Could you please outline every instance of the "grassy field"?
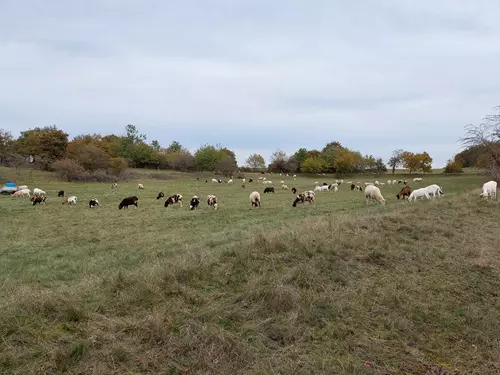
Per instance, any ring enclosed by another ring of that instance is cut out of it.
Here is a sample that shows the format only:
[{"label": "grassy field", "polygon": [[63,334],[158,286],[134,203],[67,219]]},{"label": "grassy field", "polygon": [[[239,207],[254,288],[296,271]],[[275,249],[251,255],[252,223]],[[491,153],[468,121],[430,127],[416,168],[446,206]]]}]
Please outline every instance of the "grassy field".
[{"label": "grassy field", "polygon": [[[293,193],[279,190],[281,177],[272,175],[276,194],[262,194],[263,184],[212,184],[188,175],[169,180],[146,179],[122,183],[113,191],[108,184],[75,184],[59,182],[37,172],[26,177],[28,186],[43,188],[49,195],[46,206],[32,206],[29,201],[0,195],[0,373],[11,374],[442,374],[450,373],[493,374],[500,373],[500,203],[478,199],[479,189],[486,178],[474,175],[448,177],[441,174],[424,176],[423,186],[436,182],[444,187],[445,197],[426,202],[406,203],[395,198],[401,186],[382,186],[387,206],[366,205],[361,192],[351,192],[345,184],[336,192],[317,192],[317,204],[292,207]],[[300,191],[312,188],[314,180],[332,182],[332,177],[301,178],[282,178]],[[163,200],[155,200],[159,190],[168,195],[178,193],[184,195],[185,205],[163,208]],[[138,195],[140,208],[117,210],[122,197]],[[56,194],[60,189],[79,198],[77,206],[63,206]],[[262,208],[251,208],[248,196],[253,189],[261,192]],[[207,193],[219,197],[219,210],[213,211],[204,203]],[[188,211],[190,196],[199,195],[202,201],[198,211]],[[91,211],[86,202],[95,195],[102,207]],[[145,190],[137,191],[137,182],[145,184]],[[366,177],[351,180],[369,181]]]}]

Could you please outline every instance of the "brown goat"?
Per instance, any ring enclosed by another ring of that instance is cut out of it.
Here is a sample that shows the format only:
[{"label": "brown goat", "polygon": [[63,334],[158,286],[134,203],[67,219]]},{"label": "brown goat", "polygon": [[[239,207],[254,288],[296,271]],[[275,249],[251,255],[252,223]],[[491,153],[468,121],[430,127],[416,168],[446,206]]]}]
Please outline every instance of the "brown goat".
[{"label": "brown goat", "polygon": [[399,201],[400,197],[402,197],[404,199],[409,197],[411,193],[411,189],[410,186],[406,186],[401,189],[401,190],[396,196]]}]

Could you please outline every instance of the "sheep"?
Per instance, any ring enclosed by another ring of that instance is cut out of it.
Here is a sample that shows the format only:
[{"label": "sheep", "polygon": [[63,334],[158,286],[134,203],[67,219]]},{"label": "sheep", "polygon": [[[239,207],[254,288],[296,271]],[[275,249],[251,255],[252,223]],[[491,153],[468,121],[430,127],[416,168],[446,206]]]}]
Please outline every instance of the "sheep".
[{"label": "sheep", "polygon": [[60,190],[58,193],[58,197],[64,197],[64,190]]},{"label": "sheep", "polygon": [[200,202],[198,196],[193,196],[190,202],[190,210],[193,210],[197,208]]},{"label": "sheep", "polygon": [[322,186],[323,185],[324,186],[328,186],[329,184],[327,182],[323,182]]},{"label": "sheep", "polygon": [[351,183],[351,191],[355,190],[360,191],[362,191],[362,189],[360,185],[358,184]]},{"label": "sheep", "polygon": [[425,188],[418,188],[420,189],[413,190],[410,195],[408,199],[410,201],[415,201],[419,198],[423,198],[430,199],[429,193],[427,189]]},{"label": "sheep", "polygon": [[140,190],[144,189],[144,185],[141,183],[138,184],[138,189]]},{"label": "sheep", "polygon": [[261,198],[259,192],[255,191],[249,195],[249,198],[251,202],[252,207],[260,207],[261,205]]},{"label": "sheep", "polygon": [[272,181],[271,180],[270,180],[263,181],[263,184],[272,184]]},{"label": "sheep", "polygon": [[134,205],[136,208],[137,210],[138,206],[137,202],[139,198],[136,196],[129,196],[131,197],[124,198],[119,205],[119,209],[121,209],[124,207],[128,208],[129,205]]},{"label": "sheep", "polygon": [[250,178],[248,182],[250,183],[253,182],[253,179]]},{"label": "sheep", "polygon": [[380,182],[380,186],[384,186],[385,184],[386,183]]},{"label": "sheep", "polygon": [[275,193],[274,187],[267,187],[264,189],[264,193]]},{"label": "sheep", "polygon": [[113,189],[118,187],[118,184],[117,183],[113,183],[111,186],[112,190]]},{"label": "sheep", "polygon": [[394,185],[398,183],[397,180],[393,180],[392,183]]},{"label": "sheep", "polygon": [[160,191],[158,194],[156,199],[159,199],[164,197],[164,193]]},{"label": "sheep", "polygon": [[38,188],[34,188],[33,190],[33,194],[36,195],[41,196],[45,196],[46,194],[46,192]]},{"label": "sheep", "polygon": [[214,195],[208,195],[207,198],[207,204],[212,207],[215,209],[213,210],[217,210],[218,206],[217,201],[217,197]]},{"label": "sheep", "polygon": [[243,178],[242,181],[242,183],[245,183],[246,182],[246,178]]},{"label": "sheep", "polygon": [[92,198],[89,202],[89,208],[101,207],[99,205],[98,199],[96,198]]},{"label": "sheep", "polygon": [[165,202],[164,207],[168,207],[170,204],[174,204],[179,203],[179,206],[182,207],[183,205],[182,199],[182,195],[178,194],[176,194],[167,198]]},{"label": "sheep", "polygon": [[329,190],[328,187],[329,186],[316,186],[314,190],[315,191],[327,191]]},{"label": "sheep", "polygon": [[442,187],[436,184],[434,184],[426,187],[427,190],[430,196],[435,197],[439,197],[444,194]]},{"label": "sheep", "polygon": [[282,185],[281,188],[283,190],[288,190],[289,189],[287,185]]},{"label": "sheep", "polygon": [[31,193],[32,192],[28,189],[20,189],[12,194],[11,196],[16,197],[30,197]]},{"label": "sheep", "polygon": [[34,194],[35,195],[32,195],[31,199],[33,206],[37,204],[42,204],[42,202],[45,206],[46,202],[46,198],[47,197]]},{"label": "sheep", "polygon": [[312,184],[317,185],[320,183],[317,181],[316,181]]},{"label": "sheep", "polygon": [[492,180],[485,183],[482,187],[482,192],[479,196],[486,198],[486,199],[490,197],[493,199],[496,199],[497,183],[497,182]]},{"label": "sheep", "polygon": [[230,179],[226,182],[229,184],[233,184],[233,179]]},{"label": "sheep", "polygon": [[315,195],[314,191],[309,190],[299,194],[297,196],[292,204],[292,207],[296,207],[297,203],[305,203],[306,201],[310,203],[314,203],[315,199]]},{"label": "sheep", "polygon": [[412,180],[415,182],[421,182],[422,180],[422,178],[419,178],[417,177]]},{"label": "sheep", "polygon": [[380,183],[377,179],[374,183],[375,186],[379,186],[380,184]]},{"label": "sheep", "polygon": [[218,183],[218,180],[213,178],[212,179],[212,183]]},{"label": "sheep", "polygon": [[365,188],[365,199],[367,204],[370,200],[373,200],[383,205],[385,205],[385,200],[383,197],[379,188],[373,185],[370,185]]},{"label": "sheep", "polygon": [[403,199],[408,198],[409,198],[410,194],[411,194],[411,190],[410,186],[404,186],[396,196],[398,200],[402,197]]},{"label": "sheep", "polygon": [[294,178],[298,177],[294,174],[293,177]]},{"label": "sheep", "polygon": [[328,186],[328,190],[338,191],[338,187],[337,184],[332,184]]},{"label": "sheep", "polygon": [[279,183],[284,184],[285,182],[283,180]]},{"label": "sheep", "polygon": [[77,201],[77,197],[75,196],[71,196],[67,198],[62,202],[62,204],[66,204],[70,205],[71,204],[75,204],[76,206]]},{"label": "sheep", "polygon": [[391,179],[390,181],[389,179],[387,182],[388,185],[391,185],[392,183]]},{"label": "sheep", "polygon": [[294,186],[291,190],[292,194],[294,194],[295,195],[297,191],[297,190]]},{"label": "sheep", "polygon": [[403,183],[403,180],[399,180],[398,183],[399,184]]}]

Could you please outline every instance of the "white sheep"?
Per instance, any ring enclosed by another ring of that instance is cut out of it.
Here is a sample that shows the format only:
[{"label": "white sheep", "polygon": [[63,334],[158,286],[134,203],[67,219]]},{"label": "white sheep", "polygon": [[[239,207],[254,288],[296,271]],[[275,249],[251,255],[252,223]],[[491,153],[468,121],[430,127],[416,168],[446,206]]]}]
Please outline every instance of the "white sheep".
[{"label": "white sheep", "polygon": [[212,183],[218,183],[218,180],[214,178],[212,178]]},{"label": "white sheep", "polygon": [[329,190],[338,191],[338,185],[336,184],[332,184],[328,186],[328,188]]},{"label": "white sheep", "polygon": [[143,188],[144,190],[144,185],[141,183],[138,184],[138,189],[142,190]]},{"label": "white sheep", "polygon": [[11,195],[13,197],[30,197],[31,191],[28,189],[21,189],[19,190],[18,190]]},{"label": "white sheep", "polygon": [[380,185],[380,183],[377,179],[374,183],[375,187],[376,186]]},{"label": "white sheep", "polygon": [[242,183],[245,183],[246,182],[246,178],[243,178],[242,181]]},{"label": "white sheep", "polygon": [[444,194],[441,186],[437,185],[438,184],[434,184],[426,187],[427,190],[430,196],[435,197],[439,197]]},{"label": "white sheep", "polygon": [[68,204],[68,205],[72,204],[76,204],[77,202],[77,197],[75,196],[71,196],[67,198],[61,203],[64,204]]},{"label": "white sheep", "polygon": [[23,190],[28,189],[28,186],[26,185],[20,185],[22,186],[18,186],[18,190]]},{"label": "white sheep", "polygon": [[398,183],[397,180],[393,180],[392,183],[394,185]]},{"label": "white sheep", "polygon": [[492,199],[496,199],[497,186],[497,182],[492,180],[485,183],[482,188],[482,193],[479,195],[482,197],[487,198],[491,197]]},{"label": "white sheep", "polygon": [[421,182],[422,180],[422,178],[419,178],[417,177],[412,180],[415,182]]},{"label": "white sheep", "polygon": [[316,186],[314,190],[315,191],[327,191],[329,190],[327,185],[323,185],[325,186]]},{"label": "white sheep", "polygon": [[282,185],[281,188],[283,190],[288,190],[289,189],[287,185]]},{"label": "white sheep", "polygon": [[284,184],[285,182],[283,180],[279,183]]},{"label": "white sheep", "polygon": [[270,180],[263,181],[263,184],[272,184],[272,181],[271,180]]},{"label": "white sheep", "polygon": [[379,188],[373,185],[368,185],[365,190],[365,199],[367,204],[370,200],[373,200],[383,205],[385,205],[385,200],[383,197]]},{"label": "white sheep", "polygon": [[226,182],[229,184],[233,184],[233,179],[230,179]]},{"label": "white sheep", "polygon": [[38,188],[34,188],[33,190],[33,194],[36,195],[41,196],[41,195],[45,196],[46,194],[46,192]]},{"label": "white sheep", "polygon": [[429,190],[428,192],[427,188],[418,188],[420,189],[413,190],[410,195],[408,199],[410,201],[414,200],[415,201],[419,198],[423,198],[430,199]]},{"label": "white sheep", "polygon": [[251,201],[252,207],[260,207],[261,203],[261,200],[260,193],[256,191],[255,191],[251,193],[249,197],[250,201]]},{"label": "white sheep", "polygon": [[392,183],[391,179],[390,181],[389,179],[387,182],[388,185],[391,185]]}]

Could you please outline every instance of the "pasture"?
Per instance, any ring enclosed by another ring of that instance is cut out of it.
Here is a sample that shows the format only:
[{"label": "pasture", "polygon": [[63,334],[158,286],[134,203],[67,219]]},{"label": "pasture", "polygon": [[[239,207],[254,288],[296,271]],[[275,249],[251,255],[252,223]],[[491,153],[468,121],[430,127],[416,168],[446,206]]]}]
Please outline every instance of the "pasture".
[{"label": "pasture", "polygon": [[[214,184],[188,174],[169,180],[145,179],[120,182],[118,189],[111,189],[109,183],[79,184],[58,182],[43,174],[27,185],[41,188],[48,193],[47,204],[32,206],[28,199],[0,196],[0,336],[0,373],[13,374],[186,374],[303,374],[430,373],[437,368],[462,373],[498,373],[500,353],[500,285],[498,235],[500,228],[500,203],[478,199],[480,186],[488,179],[475,175],[452,176],[426,175],[421,183],[408,182],[412,189],[438,183],[444,188],[444,198],[410,203],[395,199],[402,185],[380,187],[387,205],[365,204],[364,194],[341,184],[338,192],[316,192],[316,203],[292,206],[294,194],[280,189],[281,181],[300,192],[314,188],[313,181],[333,183],[333,176],[296,179],[267,174],[277,192],[263,195],[264,185],[257,183]],[[155,199],[160,190],[167,196],[182,193],[184,206],[163,207],[164,199]],[[139,197],[139,208],[117,209],[120,201],[131,194]],[[75,206],[62,205],[57,193],[60,189],[79,198]],[[254,189],[261,193],[262,208],[252,208],[248,196]],[[207,194],[217,195],[219,208],[216,212],[206,204]],[[188,209],[192,195],[200,197],[200,207],[193,212]],[[89,210],[88,201],[95,196],[102,207]],[[374,181],[373,177],[345,178],[345,181]],[[145,190],[137,190],[138,182],[144,183]],[[385,183],[391,176],[377,178]]]}]

